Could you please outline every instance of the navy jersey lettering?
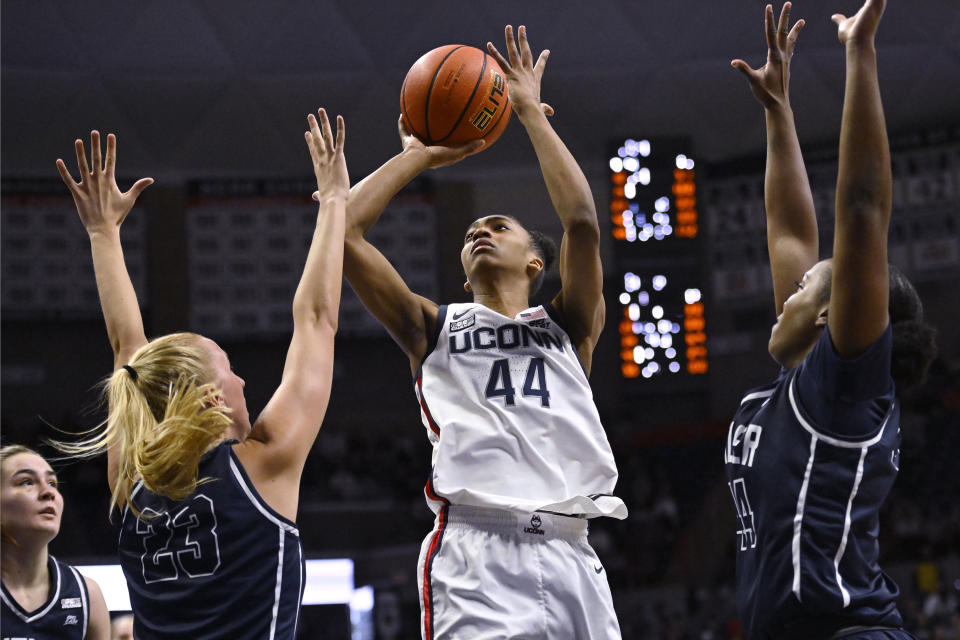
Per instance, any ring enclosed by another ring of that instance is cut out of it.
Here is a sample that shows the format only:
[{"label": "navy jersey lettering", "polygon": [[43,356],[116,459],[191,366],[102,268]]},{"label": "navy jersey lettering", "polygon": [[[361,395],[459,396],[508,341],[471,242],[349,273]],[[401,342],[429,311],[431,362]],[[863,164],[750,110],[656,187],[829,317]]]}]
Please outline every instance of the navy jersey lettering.
[{"label": "navy jersey lettering", "polygon": [[50,589],[47,601],[36,610],[29,612],[25,611],[3,584],[0,594],[0,631],[4,640],[22,639],[49,640],[83,640],[89,620],[89,598],[86,582],[76,569],[49,556],[48,565],[50,580]]},{"label": "navy jersey lettering", "polygon": [[739,612],[750,640],[783,637],[817,637],[823,628],[863,625],[901,626],[902,620],[896,608],[897,586],[878,566],[878,513],[896,477],[900,437],[899,411],[890,374],[891,332],[889,328],[862,356],[850,361],[837,357],[827,330],[799,367],[782,373],[775,382],[746,394],[730,425],[724,452],[729,487],[736,511],[737,595]]},{"label": "navy jersey lettering", "polygon": [[125,512],[120,537],[119,556],[128,584],[135,620],[135,634],[138,640],[158,638],[179,638],[294,639],[304,581],[305,566],[297,526],[274,511],[260,498],[232,449],[232,443],[225,442],[206,454],[201,461],[199,476],[206,479],[188,499],[177,502],[153,494],[138,483],[131,499],[142,515],[138,518],[128,508]]}]

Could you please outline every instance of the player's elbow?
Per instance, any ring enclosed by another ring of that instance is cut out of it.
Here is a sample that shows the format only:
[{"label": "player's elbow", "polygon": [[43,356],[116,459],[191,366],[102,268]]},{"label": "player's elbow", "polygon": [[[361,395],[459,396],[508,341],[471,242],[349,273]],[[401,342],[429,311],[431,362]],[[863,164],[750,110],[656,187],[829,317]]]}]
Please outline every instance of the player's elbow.
[{"label": "player's elbow", "polygon": [[838,220],[845,219],[858,224],[867,225],[874,224],[878,222],[885,223],[889,217],[892,203],[889,189],[862,186],[857,188],[839,189],[836,199],[836,213]]},{"label": "player's elbow", "polygon": [[324,304],[323,300],[314,300],[310,301],[301,299],[295,297],[293,308],[294,327],[305,327],[325,329],[335,334],[338,328],[338,317],[339,307],[335,304]]},{"label": "player's elbow", "polygon": [[566,234],[581,240],[594,240],[599,243],[600,231],[595,209],[591,206],[578,207],[565,221],[564,230]]}]

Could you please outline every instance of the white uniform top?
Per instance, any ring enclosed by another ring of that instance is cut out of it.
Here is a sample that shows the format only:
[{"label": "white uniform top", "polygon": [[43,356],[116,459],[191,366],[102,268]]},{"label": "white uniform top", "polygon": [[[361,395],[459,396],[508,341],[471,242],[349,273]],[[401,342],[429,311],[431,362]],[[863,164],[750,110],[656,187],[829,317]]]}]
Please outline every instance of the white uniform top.
[{"label": "white uniform top", "polygon": [[425,491],[431,508],[437,512],[444,503],[530,512],[538,510],[586,517],[609,516],[623,520],[628,512],[622,500],[612,495],[618,476],[613,456],[598,414],[583,366],[552,304],[528,309],[512,319],[478,303],[440,306],[434,345],[429,349],[417,373],[415,388],[420,403],[422,419],[433,447],[433,470]]}]

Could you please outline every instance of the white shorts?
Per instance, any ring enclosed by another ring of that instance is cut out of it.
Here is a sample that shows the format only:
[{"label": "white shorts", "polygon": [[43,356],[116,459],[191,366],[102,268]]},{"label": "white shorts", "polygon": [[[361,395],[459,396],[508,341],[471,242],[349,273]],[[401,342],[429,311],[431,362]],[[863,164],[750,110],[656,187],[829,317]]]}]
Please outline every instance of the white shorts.
[{"label": "white shorts", "polygon": [[498,510],[450,505],[442,508],[436,519],[435,527],[422,544],[418,568],[423,640],[578,639],[616,640],[621,636],[605,571],[587,540],[587,520],[544,513],[523,514]]}]

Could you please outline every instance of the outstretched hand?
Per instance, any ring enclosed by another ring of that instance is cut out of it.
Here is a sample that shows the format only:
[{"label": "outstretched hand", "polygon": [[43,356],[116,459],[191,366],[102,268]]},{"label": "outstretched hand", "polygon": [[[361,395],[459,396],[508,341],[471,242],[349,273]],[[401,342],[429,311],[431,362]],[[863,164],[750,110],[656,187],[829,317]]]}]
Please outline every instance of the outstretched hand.
[{"label": "outstretched hand", "polygon": [[94,129],[91,133],[91,154],[90,163],[92,170],[88,167],[83,141],[78,138],[75,142],[75,148],[80,177],[80,182],[75,182],[62,159],[57,159],[56,164],[61,177],[73,196],[81,221],[89,234],[120,226],[134,205],[137,198],[143,190],[154,182],[152,178],[141,178],[126,193],[121,193],[117,185],[115,175],[116,151],[116,137],[112,133],[107,136],[107,148],[105,160],[101,159],[100,133]]},{"label": "outstretched hand", "polygon": [[501,54],[491,42],[487,42],[487,49],[499,64],[507,79],[509,96],[513,110],[521,121],[532,114],[541,111],[549,117],[555,113],[551,106],[540,101],[541,82],[550,51],[545,49],[539,56],[535,64],[527,38],[526,27],[522,25],[518,28],[519,47],[514,37],[512,25],[506,25],[505,30],[505,38],[509,61]]},{"label": "outstretched hand", "polygon": [[886,0],[866,0],[860,10],[853,16],[849,18],[839,13],[832,15],[831,20],[838,25],[838,38],[842,44],[863,44],[872,43],[879,23],[885,8]]},{"label": "outstretched hand", "polygon": [[307,118],[309,129],[304,134],[310,153],[319,190],[314,195],[314,199],[321,201],[330,198],[346,198],[349,193],[350,185],[343,148],[345,137],[345,124],[342,116],[337,115],[337,134],[335,144],[331,127],[325,108],[319,108],[319,120],[311,113]]},{"label": "outstretched hand", "polygon": [[398,122],[398,129],[404,151],[414,151],[426,153],[427,168],[435,168],[454,164],[469,156],[479,152],[485,146],[485,140],[480,139],[457,145],[446,146],[442,145],[433,145],[427,146],[407,129],[401,116]]},{"label": "outstretched hand", "polygon": [[803,19],[798,20],[791,29],[789,24],[790,18],[791,2],[786,2],[782,8],[778,24],[774,26],[772,5],[765,5],[765,29],[768,48],[767,60],[764,66],[756,71],[741,59],[732,60],[731,65],[746,76],[752,91],[757,99],[765,108],[784,107],[789,106],[789,77],[790,65],[797,38],[805,23]]}]

